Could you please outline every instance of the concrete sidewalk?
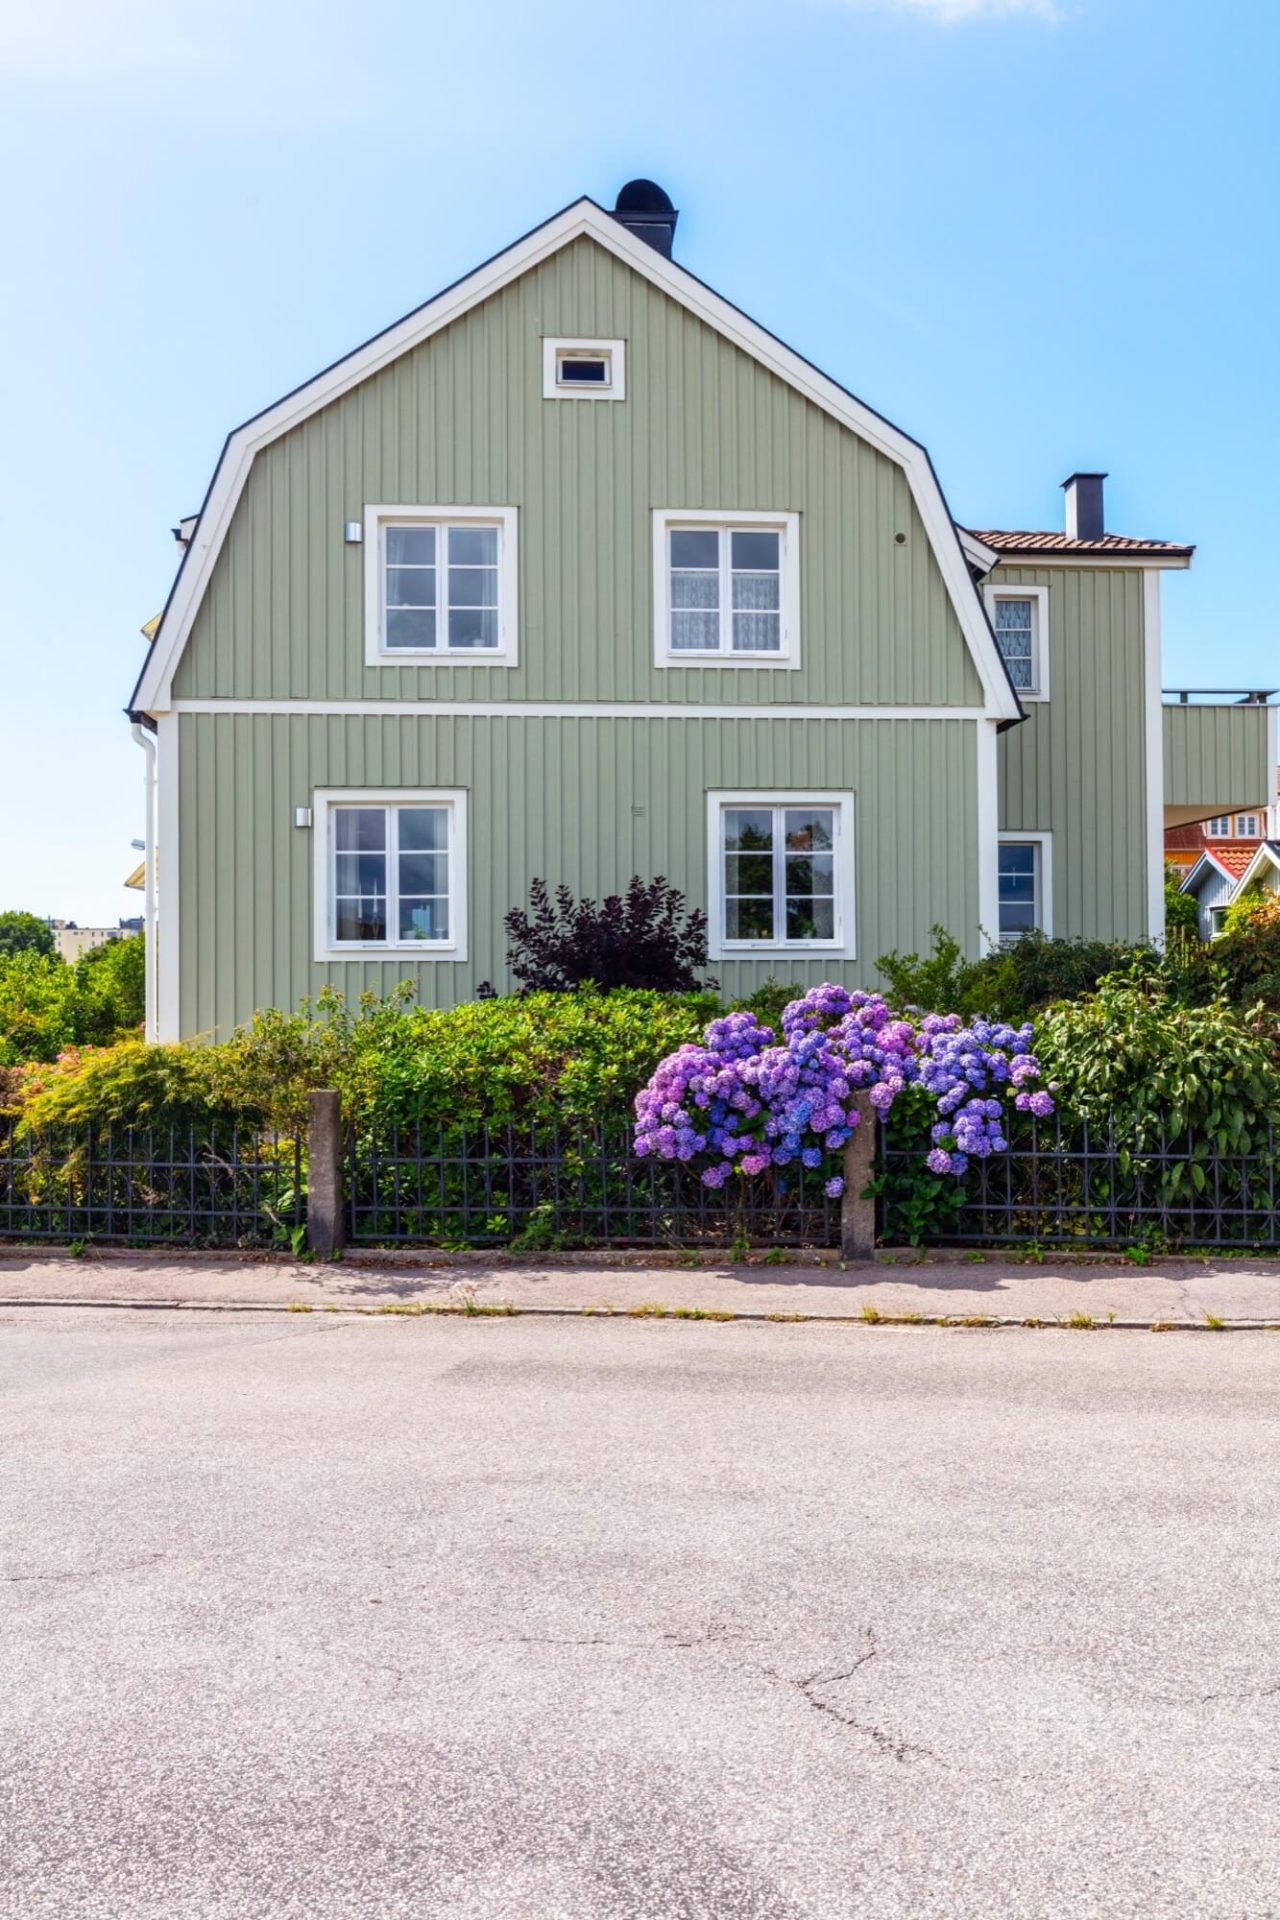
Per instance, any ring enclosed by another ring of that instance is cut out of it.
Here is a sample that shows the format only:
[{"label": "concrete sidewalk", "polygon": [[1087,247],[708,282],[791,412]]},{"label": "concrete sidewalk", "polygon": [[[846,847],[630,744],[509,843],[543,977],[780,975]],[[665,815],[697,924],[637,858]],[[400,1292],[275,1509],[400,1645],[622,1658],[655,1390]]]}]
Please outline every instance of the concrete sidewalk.
[{"label": "concrete sidewalk", "polygon": [[351,1255],[325,1266],[251,1256],[93,1251],[81,1256],[24,1250],[0,1251],[0,1307],[37,1304],[381,1312],[513,1308],[524,1313],[633,1313],[646,1309],[694,1317],[938,1320],[1014,1325],[1032,1323],[1152,1328],[1273,1327],[1280,1331],[1280,1261],[1174,1259],[1143,1269],[1116,1260],[1020,1262],[1007,1256],[947,1253],[881,1255],[873,1265],[842,1269],[838,1263],[732,1265],[707,1255],[699,1266],[652,1256],[568,1256],[539,1260],[480,1255]]}]

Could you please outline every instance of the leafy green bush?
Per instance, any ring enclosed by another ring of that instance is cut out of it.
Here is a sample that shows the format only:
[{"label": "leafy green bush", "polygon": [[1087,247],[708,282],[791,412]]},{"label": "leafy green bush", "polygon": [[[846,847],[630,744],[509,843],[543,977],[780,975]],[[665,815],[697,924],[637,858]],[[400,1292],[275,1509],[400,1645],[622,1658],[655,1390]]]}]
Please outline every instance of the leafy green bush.
[{"label": "leafy green bush", "polygon": [[1205,1147],[1224,1152],[1246,1152],[1265,1136],[1266,1121],[1280,1100],[1280,1072],[1274,1024],[1255,1008],[1247,1018],[1221,998],[1199,1007],[1173,1000],[1160,983],[1133,977],[1105,979],[1094,996],[1050,1008],[1036,1024],[1036,1051],[1062,1112],[1098,1127],[1114,1126],[1117,1143],[1134,1152],[1156,1149],[1163,1135],[1172,1144],[1190,1132]]},{"label": "leafy green bush", "polygon": [[141,1027],[144,1016],[145,939],[140,934],[113,941],[68,965],[58,955],[25,948],[0,957],[0,1065],[13,1065],[29,1060],[51,1062],[69,1046],[104,1046]]},{"label": "leafy green bush", "polygon": [[1102,977],[1138,962],[1149,969],[1158,966],[1158,955],[1148,946],[1096,940],[1052,938],[1036,930],[976,961],[965,960],[957,941],[941,926],[934,926],[932,953],[900,955],[895,951],[880,957],[875,964],[887,981],[893,1003],[939,1013],[957,1012],[968,1018],[987,1016],[1017,1022],[1060,1000],[1071,1000],[1094,991]]},{"label": "leafy green bush", "polygon": [[1181,893],[1180,888],[1185,875],[1177,866],[1165,864],[1164,896],[1166,937],[1181,934],[1191,937],[1198,937],[1199,928],[1198,907],[1193,895]]}]

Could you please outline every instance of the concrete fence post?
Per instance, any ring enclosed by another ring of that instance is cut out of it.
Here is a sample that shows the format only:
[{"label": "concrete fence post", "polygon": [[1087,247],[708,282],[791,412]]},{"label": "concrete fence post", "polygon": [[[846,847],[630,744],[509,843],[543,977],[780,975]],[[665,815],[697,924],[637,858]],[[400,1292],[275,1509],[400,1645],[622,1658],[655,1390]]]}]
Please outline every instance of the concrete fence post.
[{"label": "concrete fence post", "polygon": [[343,1135],[339,1092],[335,1089],[312,1090],[308,1095],[309,1121],[307,1209],[307,1240],[309,1251],[318,1258],[327,1259],[346,1242],[343,1167]]},{"label": "concrete fence post", "polygon": [[867,1092],[858,1094],[856,1101],[859,1121],[844,1149],[843,1168],[844,1190],[841,1205],[841,1258],[847,1262],[868,1262],[875,1257],[875,1202],[873,1197],[862,1198],[871,1178],[876,1145],[878,1119]]}]

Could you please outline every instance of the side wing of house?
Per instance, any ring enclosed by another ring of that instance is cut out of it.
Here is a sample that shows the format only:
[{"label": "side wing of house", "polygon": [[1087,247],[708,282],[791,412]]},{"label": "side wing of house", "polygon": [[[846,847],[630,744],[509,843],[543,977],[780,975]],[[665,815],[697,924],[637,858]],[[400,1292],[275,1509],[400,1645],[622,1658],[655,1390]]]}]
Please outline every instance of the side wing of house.
[{"label": "side wing of house", "polygon": [[[161,867],[159,1033],[224,1035],[259,1006],[290,1006],[327,983],[351,995],[411,977],[426,1005],[468,999],[485,979],[507,987],[503,918],[538,877],[596,898],[662,873],[710,914],[714,972],[732,993],[765,980],[876,982],[876,955],[923,945],[940,920],[976,951],[995,896],[995,730],[1019,711],[927,462],[839,416],[828,392],[767,355],[694,280],[624,233],[617,242],[596,210],[585,228],[255,446],[228,504],[213,489],[183,566],[204,568],[199,592],[175,592],[136,704],[159,728]],[[607,358],[611,394],[581,390],[556,355]]]}]

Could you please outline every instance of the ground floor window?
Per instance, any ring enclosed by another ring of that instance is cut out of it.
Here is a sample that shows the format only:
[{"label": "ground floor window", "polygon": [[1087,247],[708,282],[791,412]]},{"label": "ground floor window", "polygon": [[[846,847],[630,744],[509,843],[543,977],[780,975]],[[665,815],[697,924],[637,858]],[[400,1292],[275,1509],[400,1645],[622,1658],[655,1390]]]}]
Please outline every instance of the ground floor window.
[{"label": "ground floor window", "polygon": [[998,935],[1002,944],[1011,942],[1032,931],[1050,932],[1049,836],[1045,834],[1032,837],[1001,836],[998,853]]},{"label": "ground floor window", "polygon": [[721,956],[771,951],[852,953],[852,794],[709,794],[709,865],[712,951]]},{"label": "ground floor window", "polygon": [[352,956],[370,951],[405,950],[463,959],[465,927],[465,794],[459,791],[333,791],[315,795],[317,958]]}]

